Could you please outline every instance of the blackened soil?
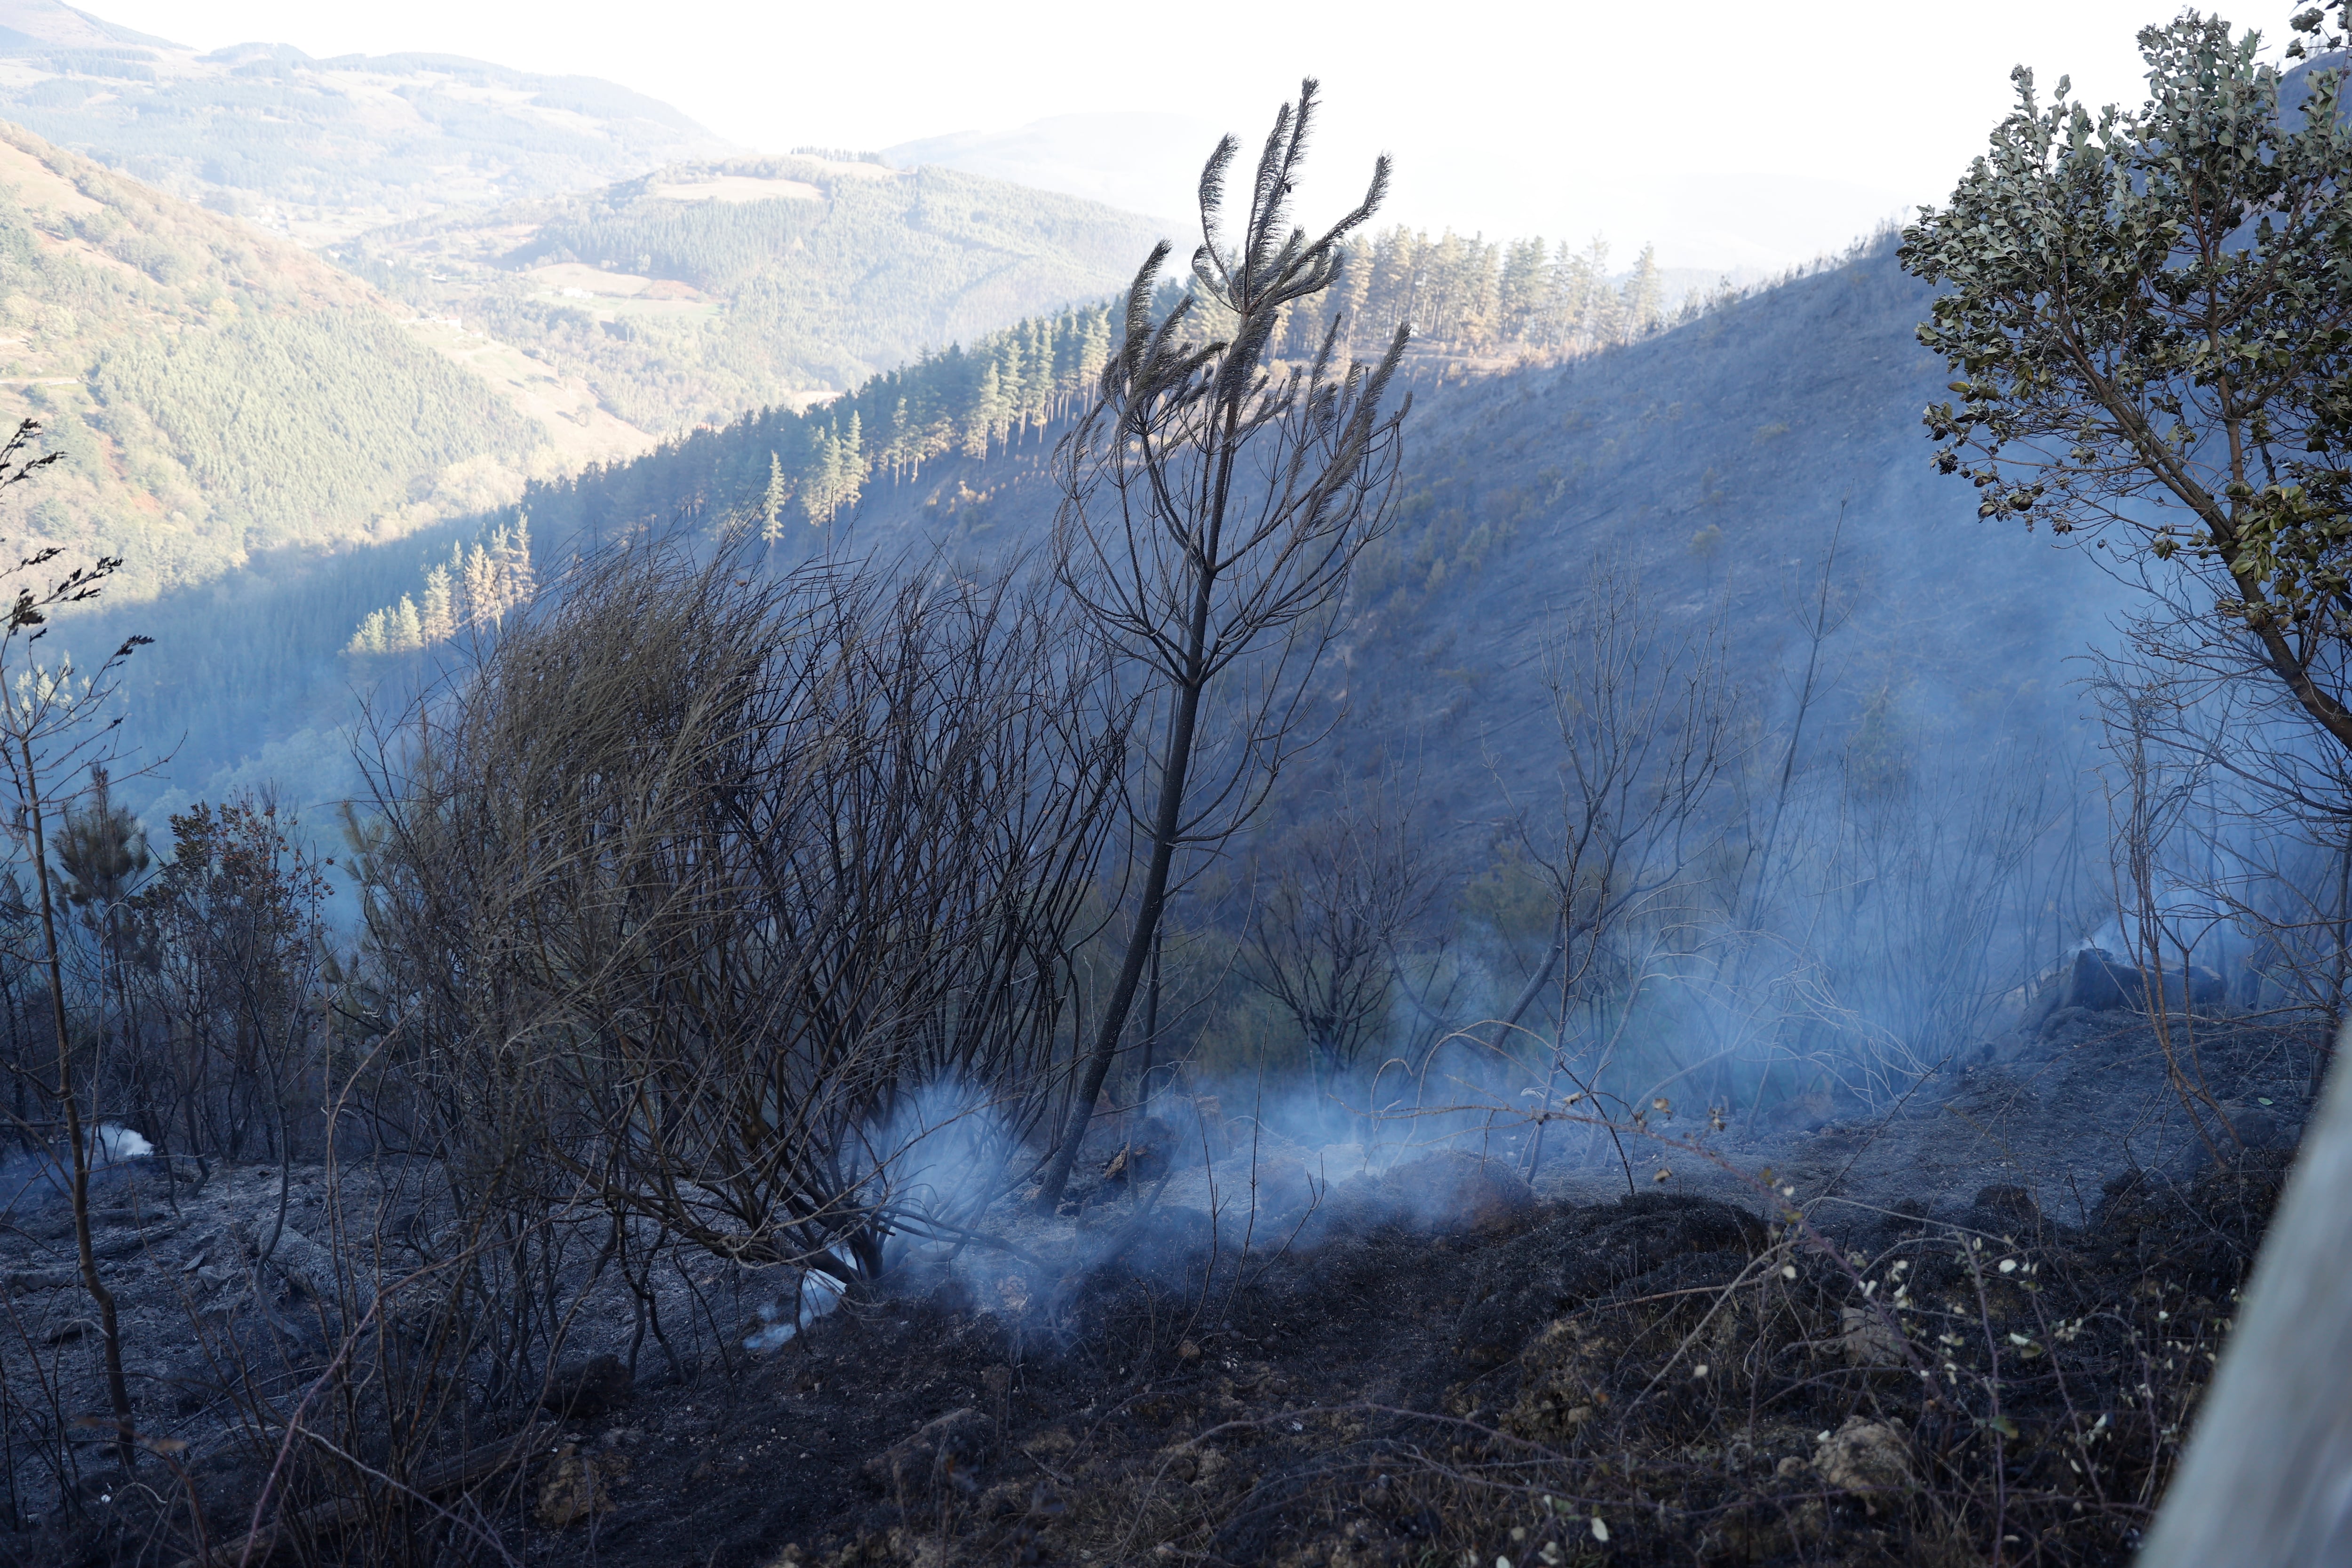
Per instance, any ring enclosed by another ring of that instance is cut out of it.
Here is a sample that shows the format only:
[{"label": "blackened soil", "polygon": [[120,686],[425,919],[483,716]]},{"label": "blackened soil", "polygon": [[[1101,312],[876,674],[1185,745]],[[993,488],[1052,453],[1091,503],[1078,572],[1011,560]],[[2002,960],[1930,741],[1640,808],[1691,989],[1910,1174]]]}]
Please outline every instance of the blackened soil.
[{"label": "blackened soil", "polygon": [[[1983,1561],[1995,1531],[2033,1542],[2019,1562],[2126,1563],[2170,1463],[2286,1166],[2274,1152],[2208,1173],[2191,1185],[2121,1181],[2081,1230],[2050,1222],[2020,1188],[1992,1186],[1946,1215],[1889,1214],[1869,1232],[1827,1239],[1711,1199],[1648,1194],[1601,1205],[1537,1207],[1480,1230],[1440,1236],[1393,1225],[1331,1234],[1276,1258],[1111,1268],[1018,1314],[948,1287],[840,1312],[775,1359],[707,1372],[563,1435],[583,1454],[626,1457],[611,1510],[562,1531],[530,1530],[528,1560],[561,1563],[1158,1563],[1367,1564],[1478,1562],[1893,1563]],[[1857,1427],[1895,1433],[1906,1468],[1880,1489],[1840,1468],[1825,1437]],[[1869,1337],[1867,1312],[1898,1295],[1909,1360]]]},{"label": "blackened soil", "polygon": [[[770,1361],[707,1373],[687,1388],[647,1393],[630,1412],[579,1429],[572,1440],[629,1455],[625,1503],[556,1551],[552,1561],[769,1564],[796,1548],[803,1560],[918,1561],[944,1545],[950,1561],[1162,1561],[1158,1547],[1181,1526],[1192,1560],[1268,1561],[1314,1531],[1314,1502],[1332,1475],[1356,1470],[1412,1419],[1390,1412],[1434,1412],[1463,1372],[1454,1350],[1474,1279],[1514,1230],[1442,1236],[1392,1226],[1328,1238],[1310,1251],[1219,1267],[1203,1256],[1188,1280],[1160,1258],[1108,1270],[1021,1314],[982,1310],[960,1286],[842,1310]],[[1576,1225],[1575,1217],[1528,1210],[1528,1228]]]},{"label": "blackened soil", "polygon": [[[1609,1200],[1550,1181],[1536,1204],[1505,1165],[1392,1176],[1380,1203],[1339,1183],[1312,1215],[1234,1235],[1180,1205],[1181,1173],[1132,1230],[1147,1197],[1102,1194],[1090,1266],[1066,1274],[973,1261],[852,1301],[770,1356],[740,1349],[749,1297],[718,1305],[682,1372],[647,1350],[635,1379],[586,1372],[534,1428],[529,1458],[356,1529],[328,1525],[282,1540],[279,1562],[733,1565],[984,1563],[1292,1564],[1693,1563],[2125,1563],[2171,1468],[2287,1163],[2307,1069],[2251,1030],[2214,1034],[2203,1063],[2236,1132],[2200,1138],[2163,1087],[2141,1031],[2073,1026],[1964,1077],[1958,1093],[1857,1131],[1837,1125],[1748,1141],[1736,1163],[1784,1177],[1685,1192],[1714,1167],[1675,1154],[1675,1178]],[[86,1434],[69,1503],[0,1530],[0,1563],[179,1563],[195,1544],[190,1499],[215,1545],[243,1532],[278,1438],[229,1440],[191,1322],[261,1330],[298,1388],[331,1346],[290,1285],[255,1296],[234,1238],[265,1215],[325,1236],[317,1181],[298,1172],[289,1188],[250,1172],[103,1215],[101,1259],[122,1300],[142,1426],[187,1440],[126,1488]],[[58,1410],[100,1409],[62,1220],[21,1217],[1,1240],[9,1329],[76,1379]],[[1395,1200],[1444,1180],[1445,1203],[1399,1207]],[[1457,1217],[1437,1226],[1397,1217],[1423,1206]],[[1596,1137],[1601,1178],[1630,1179]],[[1253,1188],[1275,1204],[1270,1165]]]}]

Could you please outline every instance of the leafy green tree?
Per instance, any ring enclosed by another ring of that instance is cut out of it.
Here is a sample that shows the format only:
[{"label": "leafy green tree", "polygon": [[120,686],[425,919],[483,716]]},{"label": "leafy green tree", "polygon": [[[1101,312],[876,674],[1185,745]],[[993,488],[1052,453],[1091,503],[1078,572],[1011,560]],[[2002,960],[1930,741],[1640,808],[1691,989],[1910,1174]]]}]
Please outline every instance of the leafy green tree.
[{"label": "leafy green tree", "polygon": [[[2044,521],[2056,534],[2091,539],[2167,593],[2191,589],[2211,602],[2196,609],[2218,643],[2242,642],[2316,725],[2351,751],[2352,521],[2345,452],[2352,435],[2352,156],[2339,65],[2308,69],[2297,105],[2281,67],[2261,58],[2259,36],[2191,13],[2139,35],[2151,95],[2138,110],[2088,110],[2062,79],[2055,100],[2041,103],[2030,70],[2013,71],[2019,101],[1943,209],[1927,211],[1904,233],[1902,264],[1943,290],[1919,339],[1952,363],[1954,398],[1926,411],[1941,468],[1978,486],[1981,517]],[[2343,44],[2316,8],[2297,16],[2292,57]]]}]

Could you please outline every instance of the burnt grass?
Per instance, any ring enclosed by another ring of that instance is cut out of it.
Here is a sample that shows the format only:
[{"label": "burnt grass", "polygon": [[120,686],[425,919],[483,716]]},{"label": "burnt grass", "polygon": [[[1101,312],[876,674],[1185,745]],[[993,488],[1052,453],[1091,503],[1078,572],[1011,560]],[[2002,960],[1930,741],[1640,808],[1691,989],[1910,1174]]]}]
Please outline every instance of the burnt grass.
[{"label": "burnt grass", "polygon": [[[1197,1291],[1171,1290],[1159,1264],[1092,1278],[1051,1321],[1018,1330],[949,1289],[890,1313],[844,1313],[769,1368],[705,1391],[700,1414],[669,1431],[691,1441],[632,1477],[663,1494],[614,1510],[566,1560],[715,1563],[1174,1562],[1328,1564],[1546,1563],[2105,1563],[2127,1561],[2203,1382],[2284,1168],[2276,1153],[2253,1155],[2183,1188],[2121,1182],[2084,1231],[2046,1223],[2016,1188],[1990,1188],[1969,1212],[1934,1222],[1894,1213],[1826,1257],[1811,1239],[1716,1200],[1646,1194],[1592,1207],[1527,1206],[1452,1236],[1392,1226],[1312,1236],[1274,1262],[1202,1273]],[[1864,1310],[1893,1277],[1913,1304],[1895,1311],[1930,1375],[1895,1361]],[[1891,1429],[1905,1458],[1890,1470],[1842,1463],[1822,1433]]]},{"label": "burnt grass", "polygon": [[[895,1292],[855,1298],[772,1355],[710,1357],[674,1376],[572,1376],[522,1464],[502,1466],[458,1495],[281,1537],[275,1561],[694,1564],[714,1568],[952,1563],[1388,1564],[2126,1563],[2177,1452],[2289,1159],[2253,1152],[2179,1184],[2146,1173],[2113,1181],[2086,1226],[2055,1224],[2018,1187],[1990,1186],[1956,1213],[1870,1212],[1829,1236],[1791,1210],[1654,1191],[1597,1205],[1539,1204],[1501,1172],[1442,1229],[1336,1205],[1242,1258],[1209,1247],[1206,1215],[1105,1205],[1107,1259],[1027,1299],[977,1299],[968,1273],[905,1278]],[[259,1452],[175,1488],[157,1476],[0,1540],[9,1563],[180,1563],[194,1547],[186,1495],[210,1505],[209,1541],[233,1541],[258,1482]]]}]

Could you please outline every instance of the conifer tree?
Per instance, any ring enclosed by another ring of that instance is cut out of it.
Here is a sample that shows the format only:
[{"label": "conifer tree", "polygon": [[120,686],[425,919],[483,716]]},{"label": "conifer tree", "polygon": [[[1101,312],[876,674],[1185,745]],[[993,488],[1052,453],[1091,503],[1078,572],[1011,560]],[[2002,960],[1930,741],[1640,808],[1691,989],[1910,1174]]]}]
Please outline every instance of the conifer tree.
[{"label": "conifer tree", "polygon": [[995,360],[992,358],[983,370],[978,395],[967,418],[962,448],[966,456],[983,458],[989,455],[991,440],[1002,417],[1003,405],[1002,380]]},{"label": "conifer tree", "polygon": [[[1202,241],[1192,258],[1193,286],[1155,323],[1151,308],[1170,246],[1158,246],[1129,289],[1123,344],[1106,370],[1095,405],[1055,449],[1062,500],[1054,528],[1055,574],[1114,654],[1155,697],[1160,710],[1140,732],[1157,735],[1139,786],[1150,801],[1138,901],[1112,991],[1096,1024],[1072,1115],[1037,1194],[1042,1205],[1056,1205],[1123,1035],[1158,934],[1179,852],[1221,842],[1240,827],[1281,765],[1303,683],[1324,652],[1328,607],[1344,588],[1356,557],[1388,524],[1405,410],[1383,405],[1407,339],[1401,328],[1376,365],[1336,361],[1329,334],[1312,364],[1277,376],[1268,362],[1281,309],[1318,300],[1335,281],[1340,243],[1372,216],[1386,192],[1389,164],[1381,158],[1362,204],[1318,237],[1291,224],[1292,197],[1315,109],[1316,82],[1281,110],[1244,193],[1240,233],[1224,232],[1225,180],[1239,146],[1227,136],[1204,167],[1198,190]],[[1202,732],[1203,699],[1239,666],[1234,708],[1210,710],[1214,736]],[[1221,335],[1202,341],[1195,307]]]},{"label": "conifer tree", "polygon": [[[1349,247],[1339,258],[1334,287],[1329,290],[1331,320],[1337,322],[1336,352],[1347,355],[1358,352],[1359,335],[1369,302],[1373,268],[1370,247],[1360,241]],[[1368,333],[1360,341],[1366,344],[1371,341]]]},{"label": "conifer tree", "polygon": [[1540,236],[1510,243],[1497,284],[1496,305],[1498,331],[1506,341],[1528,346],[1536,345],[1549,290],[1549,252]]},{"label": "conifer tree", "polygon": [[363,619],[346,649],[349,654],[380,654],[385,651],[385,613],[379,609],[370,612]]},{"label": "conifer tree", "polygon": [[394,627],[387,637],[394,651],[404,652],[414,651],[425,646],[420,615],[412,596],[404,595],[398,604]]},{"label": "conifer tree", "polygon": [[837,435],[829,430],[818,437],[814,461],[802,486],[802,504],[807,521],[813,526],[830,521],[835,510],[836,488],[840,478],[841,448]]},{"label": "conifer tree", "polygon": [[1026,424],[1034,361],[1025,353],[1021,336],[1017,333],[1009,335],[1000,353],[1000,384],[1003,390],[1003,404],[997,429],[992,434],[1007,451],[1016,443]]},{"label": "conifer tree", "polygon": [[834,507],[835,512],[844,508],[855,508],[861,495],[866,474],[866,462],[863,447],[861,416],[853,407],[846,433],[839,438],[836,452],[837,473]]},{"label": "conifer tree", "polygon": [[511,610],[529,604],[536,593],[535,571],[531,561],[529,514],[520,512],[513,529],[506,534],[505,552],[501,563],[505,591],[503,609]]},{"label": "conifer tree", "polygon": [[80,912],[85,925],[100,937],[113,960],[127,920],[127,903],[138,881],[152,863],[144,830],[131,809],[112,802],[109,771],[100,763],[90,768],[90,784],[85,800],[63,817],[54,844],[67,903]]},{"label": "conifer tree", "polygon": [[1580,349],[1596,348],[1619,341],[1622,305],[1619,295],[1608,286],[1611,247],[1604,237],[1596,235],[1575,260],[1569,289],[1573,306],[1570,320],[1571,342]]},{"label": "conifer tree", "polygon": [[1659,274],[1654,246],[1644,245],[1633,273],[1622,287],[1623,341],[1630,341],[1644,334],[1659,324],[1663,312],[1663,282]]},{"label": "conifer tree", "polygon": [[422,642],[428,647],[446,641],[455,635],[457,626],[452,581],[448,568],[436,563],[427,574],[420,616]]},{"label": "conifer tree", "polygon": [[490,553],[478,540],[468,550],[465,563],[464,584],[467,623],[471,626],[494,625],[499,614],[496,565]]},{"label": "conifer tree", "polygon": [[763,542],[772,548],[782,538],[782,511],[789,492],[779,455],[772,449],[770,474],[762,502],[763,523],[761,536]]}]

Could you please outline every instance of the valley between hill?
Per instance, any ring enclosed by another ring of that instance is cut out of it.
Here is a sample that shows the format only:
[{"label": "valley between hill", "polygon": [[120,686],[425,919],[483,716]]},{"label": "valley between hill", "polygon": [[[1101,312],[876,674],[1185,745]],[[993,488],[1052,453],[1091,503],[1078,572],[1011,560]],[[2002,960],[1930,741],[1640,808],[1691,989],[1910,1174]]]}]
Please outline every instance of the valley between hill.
[{"label": "valley between hill", "polygon": [[939,168],[897,171],[878,163],[800,156],[673,164],[604,189],[507,205],[487,212],[452,211],[367,233],[331,249],[331,258],[433,318],[452,318],[593,391],[595,405],[657,439],[770,406],[805,408],[930,353],[976,341],[1021,320],[1114,295],[1159,237],[1158,225],[1108,207]]}]

